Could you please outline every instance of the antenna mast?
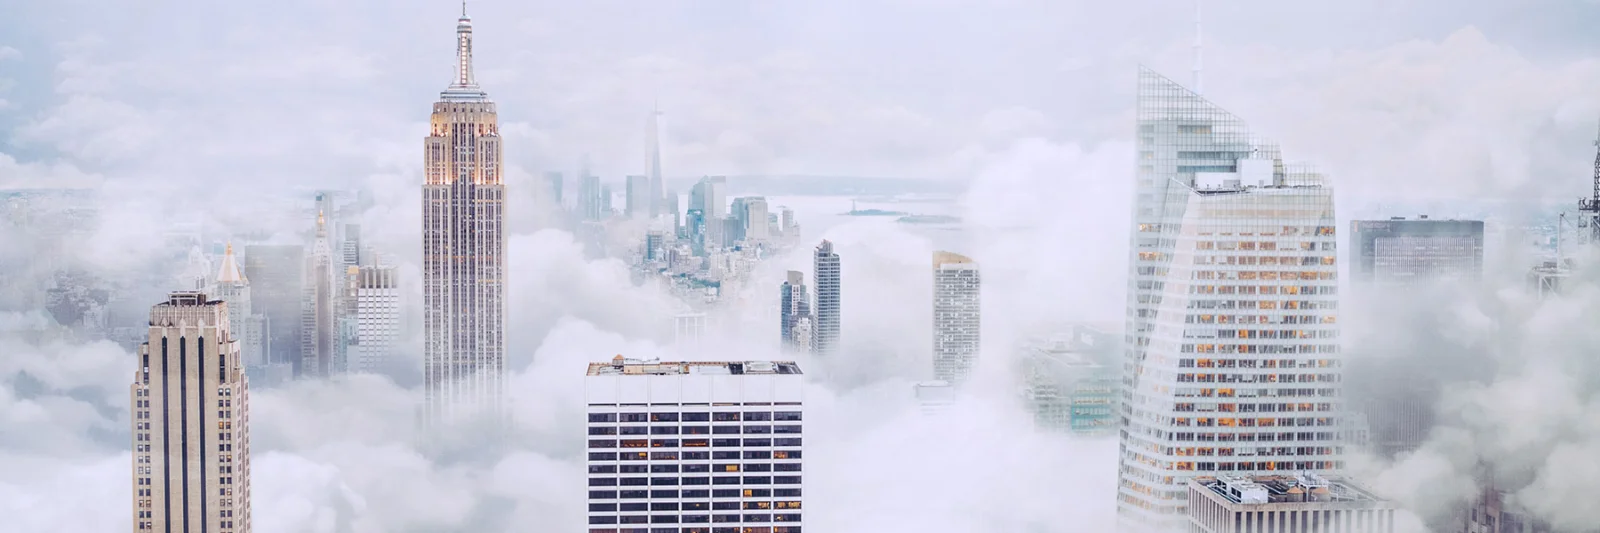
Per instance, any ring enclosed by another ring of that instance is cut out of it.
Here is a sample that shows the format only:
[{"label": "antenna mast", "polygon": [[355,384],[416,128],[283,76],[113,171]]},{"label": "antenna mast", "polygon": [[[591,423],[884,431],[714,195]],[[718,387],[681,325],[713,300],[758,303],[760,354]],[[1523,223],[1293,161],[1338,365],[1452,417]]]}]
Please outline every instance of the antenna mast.
[{"label": "antenna mast", "polygon": [[1579,209],[1580,213],[1579,226],[1588,228],[1587,237],[1589,243],[1594,244],[1600,243],[1600,132],[1597,132],[1597,137],[1594,143],[1597,148],[1592,177],[1592,194],[1590,198],[1579,198]]}]

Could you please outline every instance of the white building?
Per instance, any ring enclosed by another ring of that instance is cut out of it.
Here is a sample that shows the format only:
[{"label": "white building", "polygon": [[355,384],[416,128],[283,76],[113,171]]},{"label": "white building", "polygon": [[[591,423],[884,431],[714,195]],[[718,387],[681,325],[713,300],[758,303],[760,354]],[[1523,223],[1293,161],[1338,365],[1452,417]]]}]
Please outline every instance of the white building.
[{"label": "white building", "polygon": [[1342,368],[1339,340],[1337,260],[1333,195],[1320,175],[1285,164],[1276,146],[1254,137],[1241,120],[1164,77],[1142,69],[1139,90],[1139,166],[1130,277],[1119,477],[1119,516],[1127,529],[1169,531],[1182,525],[1189,500],[1188,481],[1193,476],[1284,472],[1337,472],[1344,467]]},{"label": "white building", "polygon": [[386,368],[394,354],[399,339],[401,308],[397,268],[390,266],[362,266],[352,272],[355,277],[355,314],[357,322],[357,332],[351,371],[360,372],[381,372]]},{"label": "white building", "polygon": [[803,376],[794,362],[703,362],[664,363],[624,359],[619,355],[609,363],[590,363],[585,380],[588,417],[588,533],[677,532],[738,533],[749,531],[799,533],[802,526],[802,460]]},{"label": "white building", "polygon": [[968,257],[940,250],[933,255],[934,282],[933,291],[933,352],[934,378],[958,387],[969,377],[979,354],[981,320],[980,279],[978,265]]},{"label": "white building", "polygon": [[926,416],[933,416],[947,412],[955,402],[956,392],[949,382],[935,380],[913,384],[914,397],[922,414]]},{"label": "white building", "polygon": [[685,312],[674,316],[674,337],[676,347],[681,351],[698,350],[703,344],[707,329],[707,314],[698,312]]},{"label": "white building", "polygon": [[1188,483],[1188,533],[1394,533],[1396,506],[1345,480],[1325,478],[1315,474],[1248,476],[1231,475],[1195,478]]},{"label": "white building", "polygon": [[231,330],[228,304],[197,291],[173,292],[167,301],[151,308],[147,342],[140,346],[138,362],[130,389],[132,437],[132,522],[134,531],[216,531],[226,533],[251,532],[248,385],[239,348]]}]

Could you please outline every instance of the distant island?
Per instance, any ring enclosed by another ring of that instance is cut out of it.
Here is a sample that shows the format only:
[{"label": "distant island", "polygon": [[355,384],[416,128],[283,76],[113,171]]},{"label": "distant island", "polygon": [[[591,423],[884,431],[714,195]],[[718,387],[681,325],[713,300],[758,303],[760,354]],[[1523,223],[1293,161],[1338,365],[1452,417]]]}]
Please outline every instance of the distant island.
[{"label": "distant island", "polygon": [[947,215],[907,215],[897,219],[897,222],[915,224],[948,224],[959,223],[963,220],[959,217]]},{"label": "distant island", "polygon": [[905,216],[909,213],[900,211],[893,211],[878,209],[866,209],[862,210],[858,209],[853,209],[850,211],[844,214],[848,216]]}]

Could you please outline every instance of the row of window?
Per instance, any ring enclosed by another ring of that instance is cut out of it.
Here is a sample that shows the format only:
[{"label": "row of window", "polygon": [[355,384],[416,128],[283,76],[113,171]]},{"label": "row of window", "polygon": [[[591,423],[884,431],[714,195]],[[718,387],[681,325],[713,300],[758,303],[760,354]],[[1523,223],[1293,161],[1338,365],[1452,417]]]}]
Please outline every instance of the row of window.
[{"label": "row of window", "polygon": [[594,477],[589,479],[588,487],[635,486],[715,485],[790,485],[801,484],[801,476],[710,476],[674,477]]},{"label": "row of window", "polygon": [[589,452],[588,461],[640,461],[644,460],[659,461],[727,460],[740,459],[750,460],[755,459],[800,459],[803,455],[801,450],[755,450],[731,451],[697,452],[692,451],[634,452]]},{"label": "row of window", "polygon": [[1200,403],[1181,402],[1175,404],[1173,410],[1179,412],[1209,412],[1213,411],[1220,412],[1298,412],[1333,411],[1332,403],[1311,403],[1307,402],[1295,403],[1264,403],[1260,404],[1248,403],[1241,404],[1231,403],[1216,403],[1212,402]]},{"label": "row of window", "polygon": [[796,437],[789,438],[699,439],[626,439],[620,440],[613,439],[592,439],[587,442],[590,449],[610,448],[675,448],[680,446],[687,447],[756,447],[798,447],[802,445],[802,438]]},{"label": "row of window", "polygon": [[737,498],[799,498],[803,494],[800,488],[747,488],[743,489],[687,489],[683,490],[671,489],[633,490],[588,490],[588,498],[592,500],[623,499],[680,499]]},{"label": "row of window", "polygon": [[801,515],[797,513],[782,513],[778,514],[758,513],[751,514],[693,515],[670,514],[666,515],[593,515],[589,516],[589,524],[594,525],[625,524],[634,524],[717,523],[759,523],[782,522],[801,522]]},{"label": "row of window", "polygon": [[1298,388],[1287,389],[1219,388],[1193,388],[1179,387],[1173,389],[1173,395],[1180,398],[1195,397],[1219,397],[1223,398],[1238,397],[1242,398],[1263,397],[1309,397],[1332,398],[1339,396],[1337,389],[1329,388],[1320,389]]},{"label": "row of window", "polygon": [[1340,374],[1197,374],[1185,374],[1176,375],[1177,382],[1184,383],[1196,382],[1205,383],[1219,382],[1228,383],[1232,382],[1245,383],[1337,383],[1342,381]]},{"label": "row of window", "polygon": [[1272,343],[1274,344],[1204,344],[1200,345],[1186,344],[1179,347],[1179,353],[1209,353],[1232,354],[1238,353],[1247,354],[1331,354],[1340,353],[1338,344],[1315,344],[1289,345]]},{"label": "row of window", "polygon": [[680,413],[672,412],[650,413],[588,413],[588,420],[592,423],[617,422],[665,422],[684,421],[688,422],[723,421],[802,421],[802,413],[798,411],[777,411],[773,412],[761,411],[720,411],[718,412],[686,412]]},{"label": "row of window", "polygon": [[1281,446],[1279,447],[1245,447],[1241,448],[1219,447],[1188,447],[1166,448],[1169,454],[1177,456],[1245,456],[1256,455],[1265,456],[1272,455],[1287,456],[1291,455],[1306,456],[1331,455],[1342,453],[1342,447],[1318,446],[1305,446],[1291,447]]},{"label": "row of window", "polygon": [[589,512],[620,512],[671,511],[740,510],[768,510],[775,509],[786,510],[803,508],[800,501],[750,501],[684,502],[669,501],[665,502],[604,502],[587,504]]},{"label": "row of window", "polygon": [[1262,360],[1248,359],[1219,359],[1201,358],[1199,359],[1179,359],[1179,367],[1221,368],[1332,368],[1341,366],[1341,360],[1322,358]]},{"label": "row of window", "polygon": [[802,463],[750,463],[746,464],[736,463],[714,464],[593,464],[588,466],[589,473],[593,474],[604,473],[676,473],[680,472],[691,473],[732,472],[768,472],[772,471],[785,472],[798,472],[802,470]]},{"label": "row of window", "polygon": [[802,433],[802,425],[767,425],[669,426],[592,426],[588,428],[588,435],[659,435],[692,434],[698,435],[715,434],[796,434]]},{"label": "row of window", "polygon": [[802,533],[802,528],[798,526],[752,526],[750,527],[686,527],[682,528],[672,527],[653,527],[645,528],[641,527],[625,528],[590,528],[587,533]]}]

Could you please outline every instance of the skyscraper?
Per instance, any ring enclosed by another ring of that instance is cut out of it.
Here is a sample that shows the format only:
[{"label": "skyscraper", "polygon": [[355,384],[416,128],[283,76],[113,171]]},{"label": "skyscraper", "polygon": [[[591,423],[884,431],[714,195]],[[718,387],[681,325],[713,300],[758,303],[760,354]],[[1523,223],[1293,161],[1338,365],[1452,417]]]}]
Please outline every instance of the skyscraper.
[{"label": "skyscraper", "polygon": [[503,414],[505,386],[504,347],[506,270],[504,231],[505,191],[502,176],[502,148],[495,105],[475,81],[472,62],[472,23],[464,11],[457,25],[457,77],[432,106],[429,137],[425,140],[426,181],[423,187],[423,252],[425,421],[441,421],[479,412],[497,420]]},{"label": "skyscraper", "polygon": [[301,354],[300,377],[327,377],[344,371],[339,356],[342,351],[342,337],[339,333],[336,308],[340,299],[339,288],[343,286],[337,283],[326,228],[325,217],[319,213],[315,238],[306,259],[301,320]]},{"label": "skyscraper", "polygon": [[[1285,533],[1315,533],[1333,531],[1345,533],[1392,533],[1396,532],[1395,505],[1344,479],[1330,479],[1314,474],[1282,474],[1249,478],[1237,475],[1220,475],[1197,478],[1189,482],[1186,499],[1195,505],[1188,513],[1188,531],[1194,533],[1240,533],[1250,531]],[[1492,531],[1523,531],[1516,528],[1492,529]]]},{"label": "skyscraper", "polygon": [[652,219],[666,213],[664,203],[666,199],[661,168],[661,161],[659,131],[659,117],[663,114],[657,109],[653,109],[648,121],[648,158],[649,214]]},{"label": "skyscraper", "polygon": [[651,212],[651,206],[657,204],[651,198],[649,177],[637,175],[626,176],[625,189],[625,215],[630,218],[640,219],[652,217]]},{"label": "skyscraper", "polygon": [[934,379],[946,382],[955,387],[962,385],[970,375],[979,354],[981,335],[981,282],[978,266],[972,259],[955,253],[939,251],[933,254],[933,349]]},{"label": "skyscraper", "polygon": [[546,172],[544,176],[546,199],[555,207],[559,209],[563,206],[563,200],[564,178],[561,172]]},{"label": "skyscraper", "polygon": [[[810,315],[811,311],[810,298],[804,282],[804,273],[797,271],[788,271],[786,281],[780,285],[780,339],[784,349],[801,350],[808,350],[812,348],[811,324]],[[797,334],[803,321],[806,335],[802,337]]]},{"label": "skyscraper", "polygon": [[1354,282],[1382,284],[1386,286],[1432,280],[1461,280],[1474,281],[1481,278],[1483,266],[1484,227],[1483,221],[1429,219],[1424,216],[1409,220],[1402,217],[1374,221],[1364,220],[1352,222],[1351,248],[1357,254],[1350,272]]},{"label": "skyscraper", "polygon": [[1253,136],[1243,121],[1172,81],[1144,68],[1139,73],[1137,178],[1123,379],[1119,517],[1129,529],[1171,530],[1184,524],[1189,478],[1214,472],[1245,475],[1277,471],[1330,472],[1343,467],[1340,432],[1342,364],[1338,345],[1335,224],[1332,192],[1315,171],[1285,164],[1277,146]]},{"label": "skyscraper", "polygon": [[613,533],[651,526],[685,532],[764,531],[772,533],[795,533],[803,526],[803,376],[796,363],[780,361],[714,362],[664,362],[628,360],[619,355],[608,363],[590,363],[585,380],[588,458],[587,495],[589,531]]},{"label": "skyscraper", "polygon": [[400,302],[397,269],[391,266],[362,266],[355,272],[355,307],[354,312],[357,322],[357,338],[351,363],[351,370],[372,373],[386,370],[394,355],[400,328]]},{"label": "skyscraper", "polygon": [[266,356],[268,364],[298,367],[301,362],[302,303],[304,299],[305,249],[299,245],[254,245],[245,247],[244,277],[251,283],[252,309],[266,316]]},{"label": "skyscraper", "polygon": [[580,212],[585,220],[600,220],[609,215],[609,200],[603,196],[606,192],[603,188],[598,177],[585,172],[580,176],[581,180],[579,190]]},{"label": "skyscraper", "polygon": [[363,247],[361,241],[361,228],[359,224],[345,223],[342,230],[343,238],[341,243],[340,256],[339,270],[343,272],[343,267],[356,266],[363,264]]},{"label": "skyscraper", "polygon": [[215,531],[227,533],[251,532],[248,383],[238,345],[231,332],[228,304],[197,291],[172,292],[167,301],[151,308],[147,343],[140,345],[138,365],[130,389],[132,437],[133,531]]},{"label": "skyscraper", "polygon": [[[840,256],[834,252],[833,243],[824,239],[814,250],[814,282],[816,286],[815,329],[814,353],[820,355],[829,355],[838,351],[840,334],[841,296],[840,275],[841,271]],[[786,216],[792,212],[785,210]]]},{"label": "skyscraper", "polygon": [[705,176],[691,189],[689,209],[700,209],[708,220],[727,217],[726,188],[726,178],[722,176]]},{"label": "skyscraper", "polygon": [[265,365],[269,340],[266,329],[267,324],[264,316],[253,312],[252,294],[249,280],[240,271],[232,246],[228,243],[215,282],[214,290],[218,299],[228,303],[234,336],[240,341],[240,351],[247,368],[257,365]]}]

